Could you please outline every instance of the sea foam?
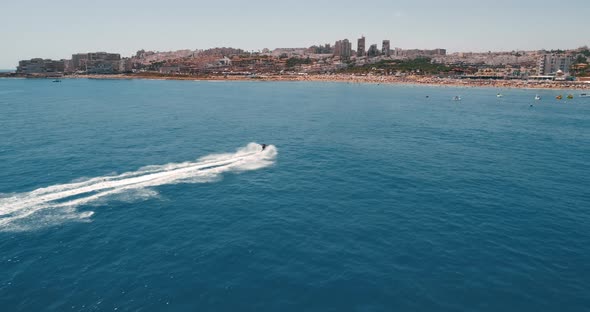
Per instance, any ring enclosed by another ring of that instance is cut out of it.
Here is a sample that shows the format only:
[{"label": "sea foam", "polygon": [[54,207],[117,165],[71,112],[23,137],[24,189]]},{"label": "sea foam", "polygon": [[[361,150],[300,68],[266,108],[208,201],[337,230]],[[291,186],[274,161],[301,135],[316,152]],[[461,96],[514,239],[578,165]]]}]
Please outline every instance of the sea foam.
[{"label": "sea foam", "polygon": [[50,186],[23,193],[0,195],[0,231],[23,231],[71,220],[87,221],[93,215],[93,211],[80,212],[75,208],[83,205],[102,204],[108,204],[108,200],[113,198],[127,202],[153,197],[159,195],[156,191],[150,188],[162,185],[184,183],[200,183],[211,182],[219,180],[223,173],[256,170],[270,166],[274,163],[277,153],[276,146],[270,145],[263,150],[259,144],[251,143],[233,153],[214,154],[203,157],[195,161],[143,167],[136,171],[113,175],[97,177],[84,180],[75,180],[75,182]]}]

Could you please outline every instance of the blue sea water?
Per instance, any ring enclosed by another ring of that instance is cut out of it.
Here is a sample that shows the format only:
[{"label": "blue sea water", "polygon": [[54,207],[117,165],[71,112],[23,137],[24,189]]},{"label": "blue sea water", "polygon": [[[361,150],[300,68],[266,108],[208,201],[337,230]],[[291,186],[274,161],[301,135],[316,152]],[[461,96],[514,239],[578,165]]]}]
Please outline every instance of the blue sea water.
[{"label": "blue sea water", "polygon": [[[125,80],[32,80],[0,79],[0,311],[590,311],[590,100],[555,101],[558,91],[502,90],[504,98],[498,99],[493,89],[289,82],[208,82]],[[273,144],[264,153],[249,142]],[[450,101],[457,94],[463,101]],[[535,93],[544,99],[534,102]]]}]

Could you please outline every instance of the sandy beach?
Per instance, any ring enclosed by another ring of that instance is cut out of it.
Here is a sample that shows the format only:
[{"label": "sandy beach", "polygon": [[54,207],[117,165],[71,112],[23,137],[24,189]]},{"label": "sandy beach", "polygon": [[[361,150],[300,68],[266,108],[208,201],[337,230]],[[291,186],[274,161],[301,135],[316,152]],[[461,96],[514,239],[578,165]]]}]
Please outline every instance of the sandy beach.
[{"label": "sandy beach", "polygon": [[239,81],[307,81],[330,82],[386,84],[405,84],[435,86],[452,87],[468,87],[506,89],[512,88],[527,89],[583,90],[590,90],[590,82],[552,81],[520,80],[491,80],[459,79],[417,76],[398,77],[392,76],[361,76],[341,74],[323,75],[260,75],[252,77],[232,75],[224,76],[219,75],[197,76],[174,75],[144,74],[94,75],[65,76],[65,79],[71,78],[78,79],[143,79],[168,80]]}]

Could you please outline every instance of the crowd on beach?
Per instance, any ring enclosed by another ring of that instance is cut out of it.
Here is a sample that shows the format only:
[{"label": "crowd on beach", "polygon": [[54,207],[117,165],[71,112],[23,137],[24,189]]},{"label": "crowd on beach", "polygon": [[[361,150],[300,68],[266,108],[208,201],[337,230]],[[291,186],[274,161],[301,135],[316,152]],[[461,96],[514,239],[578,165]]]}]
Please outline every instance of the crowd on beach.
[{"label": "crowd on beach", "polygon": [[590,89],[590,83],[586,82],[539,80],[497,80],[475,79],[463,79],[443,78],[428,76],[407,76],[403,77],[371,75],[329,74],[324,75],[320,74],[298,75],[266,75],[232,76],[213,75],[201,76],[171,75],[144,75],[140,74],[100,75],[92,75],[72,76],[72,78],[113,79],[150,79],[173,80],[229,80],[233,81],[240,80],[281,81],[309,81],[332,82],[359,83],[388,84],[408,84],[438,86],[461,87],[485,87],[505,89],[510,88],[553,89]]},{"label": "crowd on beach", "polygon": [[472,87],[509,88],[553,89],[590,89],[590,83],[564,81],[532,80],[496,80],[474,79],[463,79],[443,78],[423,76],[409,76],[405,77],[385,76],[362,76],[340,75],[315,75],[313,76],[306,76],[300,77],[296,80],[327,81],[331,81],[355,83],[400,84],[412,84],[436,86],[465,87]]}]

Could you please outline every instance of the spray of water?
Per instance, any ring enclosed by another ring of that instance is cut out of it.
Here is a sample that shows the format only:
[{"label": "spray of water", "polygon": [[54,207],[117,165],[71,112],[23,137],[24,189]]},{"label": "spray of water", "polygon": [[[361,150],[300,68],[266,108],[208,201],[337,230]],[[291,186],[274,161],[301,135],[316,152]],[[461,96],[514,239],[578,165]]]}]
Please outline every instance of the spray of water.
[{"label": "spray of water", "polygon": [[149,188],[161,185],[183,183],[201,183],[219,180],[223,173],[255,170],[270,166],[274,163],[277,153],[275,146],[269,145],[263,150],[260,144],[251,143],[233,153],[208,155],[193,162],[173,163],[164,165],[143,167],[136,171],[117,175],[97,177],[82,181],[56,185],[37,189],[31,192],[5,195],[0,198],[0,231],[20,231],[70,220],[88,221],[93,214],[92,211],[79,212],[75,207],[96,203],[100,200],[111,198],[115,195],[132,194],[134,198],[142,198],[156,196],[157,192]]}]

